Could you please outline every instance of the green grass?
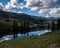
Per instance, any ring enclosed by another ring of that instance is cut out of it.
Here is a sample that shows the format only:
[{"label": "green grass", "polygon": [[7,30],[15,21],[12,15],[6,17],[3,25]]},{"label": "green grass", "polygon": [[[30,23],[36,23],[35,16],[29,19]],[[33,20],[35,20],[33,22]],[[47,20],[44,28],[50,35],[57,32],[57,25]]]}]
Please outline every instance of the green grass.
[{"label": "green grass", "polygon": [[[1,43],[0,44],[1,47],[0,48],[4,48],[2,47],[7,48],[7,47],[12,48],[46,48],[52,44],[53,47],[53,44],[56,44],[57,48],[60,47],[60,30],[58,30],[50,33],[47,33],[43,35],[37,36],[28,37],[20,39],[11,40],[7,41],[5,41]],[[57,46],[57,44],[58,44],[58,45]]]}]

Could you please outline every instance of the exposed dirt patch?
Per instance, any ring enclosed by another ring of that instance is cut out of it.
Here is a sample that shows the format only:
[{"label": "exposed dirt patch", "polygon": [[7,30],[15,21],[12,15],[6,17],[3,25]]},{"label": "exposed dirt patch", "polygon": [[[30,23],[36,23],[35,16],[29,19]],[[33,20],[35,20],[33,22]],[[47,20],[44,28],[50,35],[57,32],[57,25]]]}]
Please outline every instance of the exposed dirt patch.
[{"label": "exposed dirt patch", "polygon": [[50,45],[46,48],[60,48],[60,44],[55,43]]}]

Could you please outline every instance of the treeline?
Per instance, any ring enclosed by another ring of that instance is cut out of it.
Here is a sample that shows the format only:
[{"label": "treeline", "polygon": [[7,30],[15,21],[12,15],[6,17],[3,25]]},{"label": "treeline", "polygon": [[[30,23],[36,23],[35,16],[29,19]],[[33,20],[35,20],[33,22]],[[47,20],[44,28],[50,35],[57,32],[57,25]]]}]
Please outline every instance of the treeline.
[{"label": "treeline", "polygon": [[21,21],[20,26],[18,26],[16,21],[13,21],[13,29],[14,33],[16,31],[26,30],[29,29],[29,24],[31,23],[27,22],[22,22]]},{"label": "treeline", "polygon": [[56,23],[53,19],[52,22],[52,26],[51,27],[52,31],[54,31],[60,29],[60,19],[59,17]]}]

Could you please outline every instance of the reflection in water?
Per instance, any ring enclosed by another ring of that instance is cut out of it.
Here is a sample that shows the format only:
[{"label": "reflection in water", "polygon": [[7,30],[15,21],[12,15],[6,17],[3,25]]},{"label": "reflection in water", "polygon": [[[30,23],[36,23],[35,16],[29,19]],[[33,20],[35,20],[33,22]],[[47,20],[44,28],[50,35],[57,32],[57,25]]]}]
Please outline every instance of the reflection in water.
[{"label": "reflection in water", "polygon": [[6,40],[12,40],[17,38],[21,38],[29,36],[34,36],[44,34],[48,32],[51,32],[51,30],[39,30],[35,31],[26,32],[25,30],[24,34],[22,31],[21,34],[17,33],[8,35],[3,35],[3,37],[0,37],[0,42],[2,42]]}]

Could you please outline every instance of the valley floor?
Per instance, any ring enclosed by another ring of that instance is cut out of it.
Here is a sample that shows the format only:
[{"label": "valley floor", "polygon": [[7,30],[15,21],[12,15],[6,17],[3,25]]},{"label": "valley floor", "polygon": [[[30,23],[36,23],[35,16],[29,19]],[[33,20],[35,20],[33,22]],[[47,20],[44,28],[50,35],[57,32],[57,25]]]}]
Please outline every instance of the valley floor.
[{"label": "valley floor", "polygon": [[37,36],[28,37],[20,39],[11,40],[2,42],[1,44],[0,42],[0,48],[60,48],[60,30],[55,31],[50,33],[47,33],[43,35]]}]

